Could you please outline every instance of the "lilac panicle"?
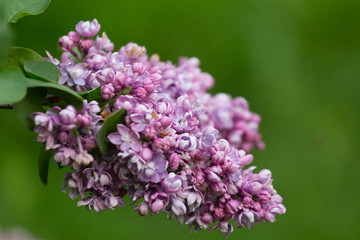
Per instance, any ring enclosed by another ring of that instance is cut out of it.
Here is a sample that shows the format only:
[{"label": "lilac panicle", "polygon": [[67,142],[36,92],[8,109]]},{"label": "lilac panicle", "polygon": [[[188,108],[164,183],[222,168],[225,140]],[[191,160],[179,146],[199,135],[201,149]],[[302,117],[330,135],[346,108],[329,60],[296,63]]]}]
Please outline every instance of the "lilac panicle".
[{"label": "lilac panicle", "polygon": [[[206,91],[214,85],[214,79],[207,73],[202,72],[198,58],[180,58],[177,66],[169,62],[162,62],[157,54],[148,58],[145,48],[135,43],[130,43],[114,52],[114,45],[105,33],[99,35],[100,25],[95,18],[91,21],[81,21],[75,26],[76,32],[72,31],[60,39],[59,44],[64,52],[60,61],[48,54],[48,60],[59,68],[60,74],[59,83],[79,92],[100,88],[101,100],[89,102],[85,100],[82,109],[77,109],[71,105],[64,107],[55,106],[44,113],[37,112],[32,114],[35,125],[34,131],[38,134],[36,140],[44,143],[47,150],[54,149],[55,153],[54,158],[59,165],[70,167],[71,171],[65,175],[63,187],[72,199],[79,198],[78,206],[85,206],[98,212],[125,206],[123,198],[128,193],[131,205],[137,203],[136,210],[141,216],[157,214],[163,212],[172,217],[176,217],[181,224],[187,224],[195,231],[206,229],[212,230],[217,229],[226,237],[235,229],[229,220],[234,220],[235,226],[251,228],[258,222],[274,222],[277,216],[285,213],[286,209],[282,203],[283,200],[273,187],[271,171],[266,169],[254,173],[255,167],[247,167],[253,160],[253,155],[249,154],[252,148],[264,149],[259,130],[260,116],[250,111],[247,101],[241,97],[233,98],[229,95],[222,93],[212,96]],[[100,153],[97,140],[99,130],[110,115],[118,109],[126,109],[126,117],[116,124],[116,130],[107,134],[106,139],[110,144],[108,152]]]}]

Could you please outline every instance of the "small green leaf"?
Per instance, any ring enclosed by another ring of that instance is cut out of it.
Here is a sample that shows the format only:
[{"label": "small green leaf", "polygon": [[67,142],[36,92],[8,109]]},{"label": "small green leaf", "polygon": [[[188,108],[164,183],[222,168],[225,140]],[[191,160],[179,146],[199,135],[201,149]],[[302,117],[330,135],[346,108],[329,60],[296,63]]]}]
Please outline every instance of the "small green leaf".
[{"label": "small green leaf", "polygon": [[96,101],[100,103],[102,102],[101,87],[101,86],[98,87],[89,91],[80,93],[81,96],[89,101],[95,100]]},{"label": "small green leaf", "polygon": [[33,79],[26,78],[26,84],[28,88],[32,88],[43,87],[47,89],[49,93],[62,98],[66,103],[74,105],[76,107],[81,107],[83,103],[83,99],[79,94],[67,87],[66,86],[55,83],[41,81]]},{"label": "small green leaf", "polygon": [[44,112],[45,110],[43,109],[41,105],[41,101],[43,100],[46,95],[46,89],[42,88],[35,88],[31,89],[28,89],[26,97],[20,102],[13,104],[14,109],[17,116],[23,125],[27,128],[32,131],[34,127],[34,121],[30,116],[31,113],[36,112]]},{"label": "small green leaf", "polygon": [[39,164],[39,174],[40,178],[44,185],[48,185],[47,184],[48,175],[49,161],[52,156],[53,152],[52,150],[45,151],[45,146],[43,146],[40,152],[38,166]]},{"label": "small green leaf", "polygon": [[43,80],[44,80],[57,83],[60,75],[58,68],[53,64],[49,62],[43,61],[29,61],[25,63],[24,68],[24,69],[29,76],[36,79]]},{"label": "small green leaf", "polygon": [[21,101],[25,96],[27,91],[25,80],[26,79],[22,72],[18,67],[12,66],[6,69],[0,73],[0,104],[9,103],[13,103]]},{"label": "small green leaf", "polygon": [[25,16],[30,15],[37,15],[42,13],[48,6],[51,0],[3,0],[4,12],[5,17],[6,21],[15,23],[16,21]]},{"label": "small green leaf", "polygon": [[[0,61],[0,70],[12,65],[15,65],[23,69],[24,64],[28,61],[35,60],[41,61],[43,59],[39,54],[34,51],[30,49],[19,47],[10,47],[8,50],[8,55],[7,59]],[[1,56],[3,49],[0,49],[1,53],[0,54]]]},{"label": "small green leaf", "polygon": [[107,138],[107,135],[112,132],[116,132],[117,124],[124,123],[124,119],[127,113],[125,109],[120,109],[113,113],[104,121],[103,125],[98,132],[97,137],[97,143],[101,152],[106,153],[108,150],[110,142]]}]

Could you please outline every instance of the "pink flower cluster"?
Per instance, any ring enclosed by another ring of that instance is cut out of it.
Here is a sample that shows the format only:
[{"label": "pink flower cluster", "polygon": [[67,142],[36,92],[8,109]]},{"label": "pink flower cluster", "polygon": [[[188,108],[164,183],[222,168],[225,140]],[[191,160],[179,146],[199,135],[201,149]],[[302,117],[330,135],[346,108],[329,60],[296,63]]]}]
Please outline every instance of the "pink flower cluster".
[{"label": "pink flower cluster", "polygon": [[[35,130],[38,134],[37,141],[46,143],[46,149],[55,149],[55,161],[62,165],[72,167],[72,172],[66,174],[63,189],[67,191],[72,199],[81,198],[77,205],[100,211],[125,205],[123,198],[127,193],[130,198],[130,204],[137,204],[135,208],[141,216],[165,212],[168,216],[177,218],[181,224],[186,223],[194,230],[219,228],[226,238],[234,229],[229,220],[233,219],[237,227],[251,228],[255,223],[263,221],[275,222],[275,215],[284,214],[286,210],[282,203],[282,199],[273,188],[271,172],[265,169],[257,173],[252,172],[256,167],[244,168],[253,161],[253,156],[247,153],[255,146],[261,150],[264,146],[257,128],[261,118],[256,114],[251,112],[245,99],[241,98],[232,99],[229,95],[219,94],[212,96],[206,92],[215,82],[209,74],[200,71],[198,58],[181,58],[178,67],[169,62],[161,62],[158,56],[147,57],[145,48],[131,42],[113,53],[114,46],[105,33],[96,37],[101,28],[95,19],[91,22],[80,22],[76,27],[76,32],[72,32],[60,39],[59,43],[64,52],[60,61],[49,56],[49,60],[58,66],[61,74],[59,82],[79,92],[100,89],[102,101],[84,101],[83,109],[77,110],[71,105],[61,108],[57,106],[44,113],[34,113]],[[98,149],[97,135],[107,118],[120,109],[126,109],[126,117],[116,125],[117,130],[106,136],[113,147],[104,153]]]}]

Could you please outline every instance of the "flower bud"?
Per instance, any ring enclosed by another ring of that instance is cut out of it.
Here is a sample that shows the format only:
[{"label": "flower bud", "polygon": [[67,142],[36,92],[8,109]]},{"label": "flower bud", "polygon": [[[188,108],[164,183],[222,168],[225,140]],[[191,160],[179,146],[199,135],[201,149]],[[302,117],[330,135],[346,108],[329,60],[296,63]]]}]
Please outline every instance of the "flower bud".
[{"label": "flower bud", "polygon": [[91,113],[95,113],[95,114],[99,112],[100,112],[100,108],[97,102],[93,100],[94,101],[89,102],[87,106],[88,111]]},{"label": "flower bud", "polygon": [[62,132],[57,135],[57,139],[62,143],[66,143],[66,142],[69,138],[69,133],[65,132]]},{"label": "flower bud", "polygon": [[215,184],[215,182],[211,184],[211,187],[214,192],[223,193],[225,193],[227,190],[227,186],[222,182],[221,181],[217,182]]},{"label": "flower bud", "polygon": [[160,121],[161,127],[165,129],[166,128],[172,123],[172,119],[170,117],[164,116],[162,117],[161,117]]},{"label": "flower bud", "polygon": [[151,126],[149,126],[145,128],[145,137],[146,137],[150,139],[154,138],[154,136],[155,138],[157,133],[155,128]]},{"label": "flower bud", "polygon": [[115,90],[112,84],[111,83],[106,85],[105,85],[101,87],[101,94],[103,98],[104,101],[106,101],[114,97],[115,97]]},{"label": "flower bud", "polygon": [[89,68],[92,68],[94,70],[100,70],[104,68],[106,64],[106,57],[99,54],[90,54],[86,60],[87,65],[88,63]]},{"label": "flower bud", "polygon": [[127,78],[125,74],[121,72],[116,72],[115,76],[114,77],[113,82],[114,88],[118,91],[120,91],[125,85],[126,78]]},{"label": "flower bud", "polygon": [[95,141],[95,136],[89,135],[91,136],[87,136],[82,139],[83,141],[83,148],[88,151],[91,151],[97,147],[96,140]]},{"label": "flower bud", "polygon": [[178,169],[181,159],[179,154],[175,153],[172,153],[169,158],[169,165],[170,169],[174,171]]},{"label": "flower bud", "polygon": [[219,207],[217,207],[216,209],[215,207],[215,212],[214,213],[215,217],[219,218],[223,218],[225,216],[224,209]]},{"label": "flower bud", "polygon": [[260,182],[264,184],[265,183],[270,181],[271,179],[271,175],[272,177],[271,171],[267,169],[264,169],[262,170],[258,173],[259,179]]},{"label": "flower bud", "polygon": [[142,202],[142,204],[141,202],[137,208],[138,212],[140,216],[144,216],[147,215],[148,211],[149,208],[147,203],[146,202]]},{"label": "flower bud", "polygon": [[161,199],[156,199],[150,206],[150,210],[154,213],[156,214],[160,212],[159,211],[163,210],[165,208],[165,204],[164,201],[160,200]]},{"label": "flower bud", "polygon": [[85,165],[85,166],[90,164],[90,163],[94,161],[94,160],[93,156],[89,154],[86,152],[82,152],[78,154],[77,154],[75,158],[76,163],[80,164]]},{"label": "flower bud", "polygon": [[245,208],[249,208],[252,207],[253,202],[254,202],[250,196],[245,196],[242,201],[243,205]]},{"label": "flower bud", "polygon": [[140,75],[144,74],[147,68],[144,64],[140,63],[134,63],[133,66],[133,71],[139,73]]},{"label": "flower bud", "polygon": [[213,221],[213,217],[212,214],[208,213],[206,213],[201,217],[201,221],[205,224],[209,224]]},{"label": "flower bud", "polygon": [[147,93],[145,89],[141,87],[139,87],[134,90],[134,95],[139,98],[142,99],[146,97]]},{"label": "flower bud", "polygon": [[148,77],[150,78],[145,78],[143,81],[143,86],[148,93],[153,93],[155,90],[155,88],[152,78]]},{"label": "flower bud", "polygon": [[153,141],[153,147],[156,149],[160,149],[164,151],[168,151],[170,148],[170,142],[163,138],[158,138]]},{"label": "flower bud", "polygon": [[147,161],[151,159],[153,154],[152,155],[152,151],[148,148],[143,148],[140,153],[140,155],[143,159]]},{"label": "flower bud", "polygon": [[214,166],[210,168],[206,171],[207,177],[207,179],[212,182],[217,182],[221,181],[220,176],[222,172],[222,170],[220,166]]},{"label": "flower bud", "polygon": [[86,114],[78,114],[76,118],[76,120],[79,124],[82,127],[86,127],[90,125],[92,121],[91,115],[90,117],[89,115],[85,113]]},{"label": "flower bud", "polygon": [[77,113],[76,109],[72,106],[70,106],[72,105],[68,106],[59,113],[60,119],[63,124],[71,124],[75,122],[76,113]]},{"label": "flower bud", "polygon": [[239,205],[238,201],[237,201],[233,199],[230,200],[226,202],[225,211],[230,214],[232,214],[236,213],[239,209]]},{"label": "flower bud", "polygon": [[161,183],[162,187],[169,193],[175,193],[180,191],[182,186],[182,181],[181,177],[172,172],[170,172],[166,178],[165,177]]},{"label": "flower bud", "polygon": [[245,187],[245,191],[246,191],[252,194],[256,194],[260,193],[260,192],[262,189],[262,184],[258,182],[252,182],[248,183]]},{"label": "flower bud", "polygon": [[100,183],[103,187],[104,186],[110,183],[111,179],[111,177],[107,174],[102,174],[100,177]]},{"label": "flower bud", "polygon": [[70,39],[71,40],[75,43],[76,43],[80,41],[80,37],[76,32],[72,31],[71,30],[68,34],[68,36]]},{"label": "flower bud", "polygon": [[67,36],[62,36],[64,37],[60,38],[59,43],[60,47],[65,51],[67,51],[72,50],[72,49],[74,46],[74,42]]},{"label": "flower bud", "polygon": [[82,51],[83,50],[86,54],[92,46],[92,41],[88,39],[83,39],[79,41],[79,47]]},{"label": "flower bud", "polygon": [[76,26],[76,31],[82,36],[86,38],[89,38],[95,36],[99,31],[101,26],[100,25],[96,19],[95,19],[90,22],[89,21],[83,22],[85,21],[80,21]]}]

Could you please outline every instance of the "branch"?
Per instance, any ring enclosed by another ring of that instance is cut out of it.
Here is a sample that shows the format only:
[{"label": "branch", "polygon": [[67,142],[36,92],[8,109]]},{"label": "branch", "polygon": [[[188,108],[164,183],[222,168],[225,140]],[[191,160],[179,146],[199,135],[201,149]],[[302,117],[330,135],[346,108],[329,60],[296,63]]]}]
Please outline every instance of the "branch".
[{"label": "branch", "polygon": [[13,109],[13,106],[10,104],[0,104],[0,109]]}]

